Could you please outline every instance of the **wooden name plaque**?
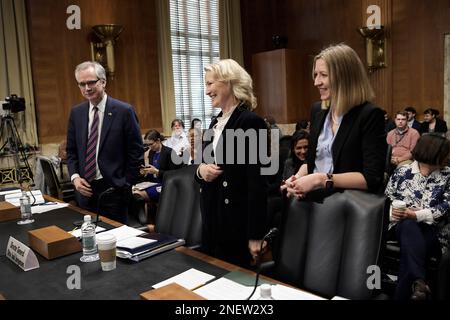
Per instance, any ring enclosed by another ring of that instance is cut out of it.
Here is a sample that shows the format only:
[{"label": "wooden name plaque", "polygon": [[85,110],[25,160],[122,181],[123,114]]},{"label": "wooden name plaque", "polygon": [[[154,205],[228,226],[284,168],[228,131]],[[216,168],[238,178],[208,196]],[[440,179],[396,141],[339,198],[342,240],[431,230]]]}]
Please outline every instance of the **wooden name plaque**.
[{"label": "wooden name plaque", "polygon": [[0,202],[0,222],[20,219],[21,215],[20,212],[20,208],[16,207],[8,202],[4,201]]},{"label": "wooden name plaque", "polygon": [[141,300],[206,300],[206,299],[195,293],[175,283],[171,283],[171,284],[161,287],[157,289],[151,290],[140,294]]},{"label": "wooden name plaque", "polygon": [[29,238],[29,246],[47,259],[51,260],[60,257],[68,255],[73,253],[80,252],[82,248],[80,243],[77,238],[67,232],[56,226],[51,226],[34,230],[28,232]]}]

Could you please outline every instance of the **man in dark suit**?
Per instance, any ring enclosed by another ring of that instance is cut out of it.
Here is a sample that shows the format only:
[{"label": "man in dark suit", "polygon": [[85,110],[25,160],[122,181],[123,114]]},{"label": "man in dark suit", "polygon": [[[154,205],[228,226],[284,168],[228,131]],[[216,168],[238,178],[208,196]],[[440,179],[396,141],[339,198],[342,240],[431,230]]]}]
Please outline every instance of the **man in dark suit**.
[{"label": "man in dark suit", "polygon": [[72,108],[69,120],[67,139],[67,149],[68,167],[72,182],[77,190],[79,206],[94,212],[100,211],[102,215],[123,223],[127,222],[128,201],[131,193],[131,186],[137,179],[144,152],[141,134],[136,114],[133,108],[128,104],[107,96],[105,91],[106,83],[106,73],[104,68],[96,62],[85,62],[77,66],[74,74],[82,95],[88,100]]},{"label": "man in dark suit", "polygon": [[408,126],[420,132],[421,127],[421,123],[420,122],[416,120],[416,112],[415,108],[411,107],[406,107],[404,111],[406,111],[408,115],[408,119],[407,117],[408,122]]}]

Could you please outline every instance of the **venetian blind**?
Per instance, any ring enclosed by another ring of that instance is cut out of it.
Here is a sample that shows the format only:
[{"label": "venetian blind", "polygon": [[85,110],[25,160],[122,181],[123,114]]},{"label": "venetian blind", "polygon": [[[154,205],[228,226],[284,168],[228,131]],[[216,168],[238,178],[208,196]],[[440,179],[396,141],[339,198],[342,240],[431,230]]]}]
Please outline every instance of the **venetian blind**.
[{"label": "venetian blind", "polygon": [[207,128],[217,111],[212,108],[209,97],[205,96],[204,87],[204,66],[219,61],[219,0],[170,0],[170,21],[173,67],[176,110],[176,115],[185,122],[186,130],[190,127],[191,120],[195,118],[201,119],[203,128]]}]

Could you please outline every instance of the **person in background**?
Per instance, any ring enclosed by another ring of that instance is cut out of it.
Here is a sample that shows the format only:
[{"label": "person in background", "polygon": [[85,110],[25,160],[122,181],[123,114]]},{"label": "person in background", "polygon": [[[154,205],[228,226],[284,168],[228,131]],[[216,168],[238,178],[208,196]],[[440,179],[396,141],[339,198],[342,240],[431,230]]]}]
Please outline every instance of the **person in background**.
[{"label": "person in background", "polygon": [[447,132],[447,125],[445,121],[437,117],[440,115],[438,110],[431,108],[429,108],[424,111],[424,122],[422,122],[420,132],[421,134],[428,133],[432,133],[434,132],[444,134]]},{"label": "person in background", "polygon": [[381,109],[369,102],[374,98],[374,93],[370,83],[364,66],[355,51],[344,43],[326,48],[314,58],[313,75],[314,84],[318,90],[322,101],[313,105],[310,136],[307,163],[303,164],[298,172],[287,180],[281,188],[287,191],[288,196],[294,196],[298,198],[304,198],[314,190],[320,189],[315,195],[321,198],[330,194],[336,189],[360,189],[375,193],[380,192],[383,182],[385,162],[387,147],[383,113]]},{"label": "person in background", "polygon": [[404,111],[400,111],[396,113],[395,122],[396,128],[390,131],[387,136],[387,143],[392,146],[392,150],[391,163],[394,168],[400,165],[403,165],[412,162],[412,152],[420,136],[419,132],[413,128],[409,128],[407,120],[407,113]]},{"label": "person in background", "polygon": [[199,151],[201,154],[202,148],[202,130],[194,127],[191,127],[188,132],[188,136],[190,144],[189,151],[189,159],[187,163],[188,164],[195,164],[199,157]]},{"label": "person in background", "polygon": [[411,128],[413,128],[419,132],[420,132],[421,128],[421,124],[420,122],[416,120],[416,109],[410,106],[404,109],[405,112],[407,112],[408,120],[408,126]]},{"label": "person in background", "polygon": [[[249,267],[252,261],[257,258],[260,251],[263,236],[267,232],[266,217],[267,180],[265,176],[261,174],[261,165],[259,159],[253,164],[248,161],[254,146],[259,146],[259,141],[253,141],[251,145],[248,139],[233,138],[234,133],[239,136],[239,132],[251,134],[256,132],[256,138],[260,139],[258,134],[259,130],[267,130],[266,122],[252,111],[257,104],[253,91],[252,80],[249,74],[235,61],[231,59],[226,59],[205,67],[205,76],[206,94],[211,98],[212,106],[222,110],[212,122],[204,137],[204,152],[211,151],[204,159],[205,163],[200,164],[196,173],[196,180],[201,184],[202,240],[202,250],[213,256],[244,267]],[[231,147],[234,151],[231,155],[228,153]],[[238,163],[238,158],[246,160]]]},{"label": "person in background", "polygon": [[289,157],[286,161],[284,166],[283,175],[283,180],[287,179],[298,172],[300,168],[306,161],[308,151],[309,143],[309,133],[304,130],[299,130],[301,131],[296,131],[293,135],[291,139],[291,148]]},{"label": "person in background", "polygon": [[402,300],[406,299],[423,300],[430,298],[430,289],[425,281],[426,277],[425,266],[427,259],[431,256],[439,257],[441,252],[437,236],[440,229],[445,221],[450,209],[450,168],[446,166],[450,153],[450,141],[437,134],[428,134],[420,137],[413,151],[414,162],[398,168],[391,177],[386,188],[385,194],[391,201],[400,200],[406,202],[406,210],[392,208],[391,221],[389,225],[388,239],[398,239],[400,246],[400,267],[395,298]]},{"label": "person in background", "polygon": [[[160,190],[165,172],[180,168],[172,160],[172,149],[162,144],[163,136],[156,130],[149,130],[144,137],[144,144],[150,148],[144,153],[144,161],[145,165],[140,169],[140,173],[142,180],[156,183],[144,190],[133,190],[133,196],[138,200],[142,199],[147,203],[152,203],[154,208],[156,203],[158,203],[160,194]],[[151,212],[150,216],[154,222],[154,219],[155,212]]]},{"label": "person in background", "polygon": [[131,193],[131,186],[137,181],[144,152],[141,134],[136,113],[132,106],[124,102],[114,99],[106,94],[105,90],[107,81],[105,69],[98,62],[83,62],[75,68],[75,77],[82,95],[88,100],[74,107],[73,107],[70,114],[67,135],[67,160],[69,172],[72,181],[79,196],[77,200],[79,206],[92,212],[99,212],[99,196],[104,194],[101,205],[102,215],[122,223],[126,224],[128,219],[128,206]]},{"label": "person in background", "polygon": [[386,110],[382,109],[384,117],[385,123],[385,132],[387,133],[396,128],[395,123],[395,122],[390,119],[388,114]]},{"label": "person in background", "polygon": [[202,129],[202,121],[200,119],[196,118],[194,118],[193,120],[192,118],[191,124],[191,128],[194,128],[201,131]]},{"label": "person in background", "polygon": [[171,124],[172,133],[171,137],[163,142],[164,145],[174,150],[178,156],[182,156],[183,152],[189,148],[190,144],[185,132],[184,131],[184,122],[180,119],[174,119]]}]

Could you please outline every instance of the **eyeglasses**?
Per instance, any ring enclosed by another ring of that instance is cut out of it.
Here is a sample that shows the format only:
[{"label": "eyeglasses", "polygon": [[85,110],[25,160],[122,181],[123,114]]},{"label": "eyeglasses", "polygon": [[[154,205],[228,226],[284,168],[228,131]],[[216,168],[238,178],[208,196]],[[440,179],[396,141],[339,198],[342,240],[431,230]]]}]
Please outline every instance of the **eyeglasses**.
[{"label": "eyeglasses", "polygon": [[76,84],[81,88],[85,88],[86,86],[86,85],[90,88],[91,88],[96,85],[96,83],[100,80],[102,79],[97,79],[95,80],[88,81],[84,82],[80,82]]}]

